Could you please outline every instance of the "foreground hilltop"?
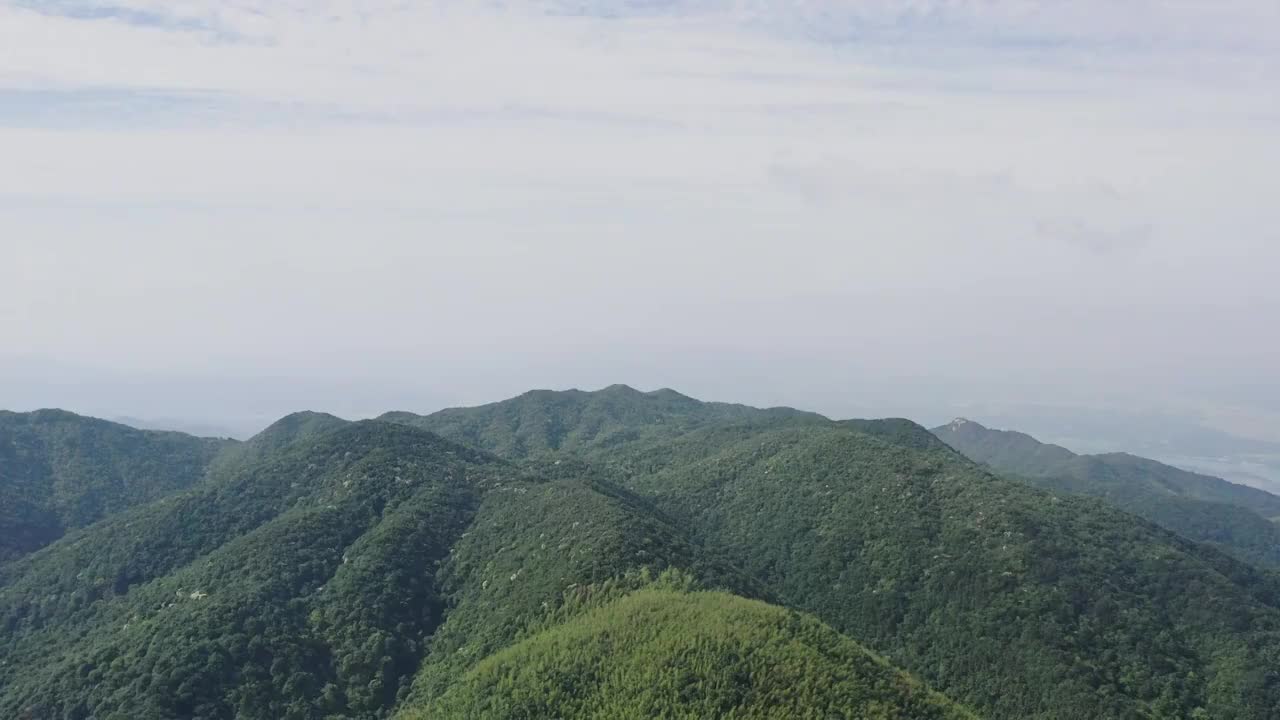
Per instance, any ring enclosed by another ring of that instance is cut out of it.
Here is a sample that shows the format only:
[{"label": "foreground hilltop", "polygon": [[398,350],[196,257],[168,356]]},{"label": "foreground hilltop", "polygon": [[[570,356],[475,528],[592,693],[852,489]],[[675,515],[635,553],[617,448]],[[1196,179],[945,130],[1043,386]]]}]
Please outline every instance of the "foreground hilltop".
[{"label": "foreground hilltop", "polygon": [[811,413],[701,402],[672,391],[642,392],[617,385],[598,392],[534,392],[500,403],[421,416],[401,412],[357,424],[314,413],[295,414],[229,451],[192,487],[118,513],[0,569],[0,715],[7,717],[383,718],[388,717],[620,717],[720,715],[908,718],[1271,718],[1280,708],[1280,583],[1276,576],[1093,499],[1046,490],[993,474],[907,420],[833,421]]},{"label": "foreground hilltop", "polygon": [[802,717],[899,718],[918,720],[971,720],[974,716],[814,618],[724,593],[679,591],[667,588],[664,577],[653,587],[643,589],[527,638],[477,664],[437,700],[423,707],[409,706],[402,720],[437,718],[690,718],[731,717],[746,720],[789,720]]}]

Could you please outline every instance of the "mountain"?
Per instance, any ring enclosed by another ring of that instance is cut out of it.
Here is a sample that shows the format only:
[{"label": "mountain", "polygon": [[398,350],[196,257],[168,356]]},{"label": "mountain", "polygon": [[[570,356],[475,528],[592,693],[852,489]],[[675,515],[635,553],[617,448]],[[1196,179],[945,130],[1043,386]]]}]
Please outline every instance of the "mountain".
[{"label": "mountain", "polygon": [[357,423],[288,446],[190,490],[111,517],[0,570],[0,717],[251,718],[373,717],[394,702],[403,680],[416,670],[425,639],[441,620],[444,605],[432,577],[479,508],[483,488],[516,471],[499,460],[412,429],[383,423]]},{"label": "mountain", "polygon": [[0,717],[382,718],[404,698],[417,676],[420,697],[430,699],[488,655],[511,644],[552,617],[572,617],[565,593],[636,589],[665,569],[680,566],[707,583],[752,597],[768,596],[761,585],[691,544],[686,534],[627,492],[581,477],[574,463],[518,466],[410,427],[374,421],[350,423],[309,414],[286,417],[249,443],[264,454],[243,456],[192,489],[106,519],[0,571]]},{"label": "mountain", "polygon": [[968,457],[1000,472],[1029,479],[1033,483],[1055,491],[1094,496],[1196,541],[1214,544],[1239,558],[1271,568],[1280,568],[1280,507],[1280,497],[1258,489],[1191,472],[1127,454],[1078,455],[1060,446],[1042,443],[1023,433],[990,429],[970,420],[958,419],[933,431],[939,438]]},{"label": "mountain", "polygon": [[932,430],[933,434],[946,443],[977,462],[995,467],[1001,471],[1028,476],[1041,476],[1045,468],[1058,468],[1068,465],[1079,456],[1064,447],[1040,442],[1031,436],[1020,432],[991,430],[973,421],[963,418],[957,418],[950,423]]},{"label": "mountain", "polygon": [[441,695],[482,659],[514,643],[555,616],[561,619],[585,608],[582,600],[643,587],[650,576],[675,567],[689,572],[702,586],[728,590],[748,597],[769,599],[771,595],[759,582],[691,542],[689,534],[631,494],[582,474],[585,469],[570,462],[529,468],[526,479],[507,478],[489,488],[468,531],[458,539],[439,575],[440,592],[449,599],[450,609],[416,675],[411,700],[427,704]]},{"label": "mountain", "polygon": [[705,716],[772,717],[967,717],[964,707],[993,720],[1272,718],[1280,709],[1280,577],[1091,498],[1047,490],[992,474],[908,420],[835,421],[799,411],[703,403],[671,391],[649,393],[616,386],[598,392],[534,393],[484,407],[352,423],[310,412],[283,418],[190,487],[70,532],[43,550],[0,567],[0,718],[284,718]]},{"label": "mountain", "polygon": [[786,605],[810,612],[989,717],[1038,718],[1181,716],[1203,707],[1213,717],[1259,717],[1277,705],[1273,681],[1265,671],[1280,648],[1276,579],[1091,500],[1055,496],[987,474],[948,450],[923,451],[839,428],[712,434],[687,438],[673,463],[637,472],[625,484],[695,531],[695,540],[720,551],[775,591]]},{"label": "mountain", "polygon": [[759,720],[810,717],[898,718],[915,720],[972,719],[970,714],[814,618],[725,593],[676,591],[659,587],[643,589],[530,637],[485,659],[433,703],[401,712],[402,720],[441,718],[687,718],[728,717]]},{"label": "mountain", "polygon": [[[1212,717],[1266,717],[1280,707],[1280,687],[1269,669],[1280,654],[1280,588],[1275,577],[1091,499],[1051,493],[988,473],[913,424],[902,420],[838,422],[786,411],[742,411],[729,418],[686,423],[678,433],[646,416],[656,403],[648,394],[610,388],[594,399],[591,393],[529,395],[492,406],[414,420],[445,432],[467,427],[471,441],[518,456],[549,426],[557,437],[590,439],[560,445],[562,455],[586,462],[655,506],[677,526],[687,528],[698,545],[730,561],[767,586],[783,605],[808,612],[919,676],[949,696],[992,718],[1183,717],[1198,711]],[[602,443],[577,408],[608,402],[613,429]],[[538,423],[492,424],[494,417],[536,417]],[[716,412],[682,403],[681,418]]]},{"label": "mountain", "polygon": [[230,445],[228,441],[199,438],[174,432],[141,431],[127,426],[58,410],[40,410],[27,413],[0,412],[0,562],[12,560],[43,547],[73,529],[83,527],[113,514],[193,485],[204,477],[207,468],[216,455]]},{"label": "mountain", "polygon": [[243,445],[252,455],[260,457],[287,447],[300,441],[317,438],[350,424],[346,420],[327,413],[308,411],[299,411],[288,415],[278,420],[249,439]]},{"label": "mountain", "polygon": [[296,443],[317,438],[350,424],[347,420],[325,413],[309,411],[298,411],[279,419],[244,442],[228,446],[212,461],[210,470],[212,474],[224,474],[267,457]]},{"label": "mountain", "polygon": [[595,392],[535,390],[505,401],[469,408],[452,408],[424,416],[403,412],[386,413],[380,419],[426,429],[457,441],[511,458],[533,457],[559,451],[567,452],[606,451],[610,448],[637,441],[671,439],[698,428],[725,422],[827,422],[821,416],[787,408],[760,409],[736,404],[702,402],[669,389],[643,393],[625,385],[613,385]]}]

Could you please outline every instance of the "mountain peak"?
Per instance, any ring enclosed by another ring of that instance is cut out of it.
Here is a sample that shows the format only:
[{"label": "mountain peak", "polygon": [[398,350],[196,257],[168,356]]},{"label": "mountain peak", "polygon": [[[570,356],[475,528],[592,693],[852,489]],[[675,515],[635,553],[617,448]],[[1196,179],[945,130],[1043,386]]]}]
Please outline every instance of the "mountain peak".
[{"label": "mountain peak", "polygon": [[281,447],[298,440],[318,435],[348,425],[348,421],[326,413],[311,411],[298,411],[285,416],[268,426],[247,441],[248,446],[264,450]]}]

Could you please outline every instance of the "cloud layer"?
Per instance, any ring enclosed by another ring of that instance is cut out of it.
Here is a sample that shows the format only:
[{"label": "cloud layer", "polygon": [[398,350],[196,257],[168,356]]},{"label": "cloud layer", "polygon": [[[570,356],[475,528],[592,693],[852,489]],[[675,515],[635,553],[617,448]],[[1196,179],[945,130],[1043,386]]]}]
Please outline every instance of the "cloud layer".
[{"label": "cloud layer", "polygon": [[0,264],[0,325],[9,353],[131,371],[280,373],[341,379],[363,362],[389,382],[489,387],[499,372],[511,388],[625,380],[710,389],[721,378],[758,385],[763,367],[781,384],[849,387],[849,376],[939,376],[959,384],[1020,374],[1106,388],[1159,378],[1164,387],[1192,387],[1224,372],[1265,379],[1280,357],[1280,339],[1260,330],[1279,303],[1280,211],[1274,203],[1274,168],[1280,164],[1280,51],[1274,41],[1280,7],[1264,2],[831,1],[365,2],[16,2],[0,0],[0,224],[7,263]]}]

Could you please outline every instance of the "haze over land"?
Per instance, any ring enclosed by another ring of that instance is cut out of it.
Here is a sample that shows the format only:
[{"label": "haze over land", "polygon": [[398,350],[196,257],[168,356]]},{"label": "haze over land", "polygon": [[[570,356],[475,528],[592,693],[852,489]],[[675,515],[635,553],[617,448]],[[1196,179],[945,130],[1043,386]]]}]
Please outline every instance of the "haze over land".
[{"label": "haze over land", "polygon": [[354,417],[500,399],[532,387],[673,386],[702,397],[810,408],[838,417],[905,414],[933,426],[958,415],[993,421],[972,406],[1029,406],[1148,413],[1277,441],[1280,292],[1280,210],[1274,202],[1274,168],[1280,165],[1280,70],[1275,3],[853,3],[402,3],[150,2],[35,3],[0,1],[0,248],[0,408],[64,407],[94,414],[215,424],[243,436],[302,406]]}]

